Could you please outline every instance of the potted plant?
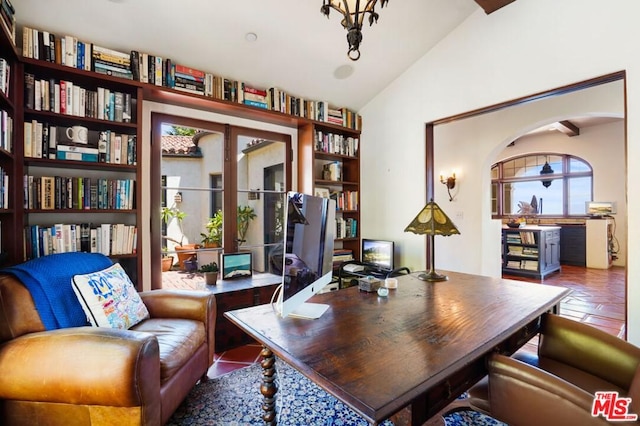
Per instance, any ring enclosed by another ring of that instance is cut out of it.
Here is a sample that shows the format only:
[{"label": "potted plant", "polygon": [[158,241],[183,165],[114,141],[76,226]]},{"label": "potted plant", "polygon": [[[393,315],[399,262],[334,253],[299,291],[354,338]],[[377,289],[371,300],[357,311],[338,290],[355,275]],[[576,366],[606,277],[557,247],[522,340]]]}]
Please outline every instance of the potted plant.
[{"label": "potted plant", "polygon": [[167,225],[174,219],[176,219],[178,224],[180,235],[180,240],[176,239],[167,235],[163,236],[163,238],[176,244],[174,248],[177,253],[178,260],[178,264],[181,270],[186,270],[186,265],[183,263],[195,255],[194,249],[198,248],[197,244],[183,244],[184,234],[182,224],[186,216],[186,213],[182,211],[177,207],[173,206],[174,207],[163,207],[161,210],[161,215],[163,222]]},{"label": "potted plant", "polygon": [[219,270],[218,265],[215,261],[201,266],[199,272],[203,273],[205,278],[205,283],[208,285],[215,285],[217,281],[218,274]]},{"label": "potted plant", "polygon": [[243,244],[246,240],[245,238],[248,230],[249,225],[252,220],[257,217],[255,211],[252,207],[248,206],[237,206],[237,222],[238,238],[239,244]]},{"label": "potted plant", "polygon": [[205,226],[206,230],[206,233],[201,233],[201,243],[207,248],[211,248],[220,247],[222,244],[222,225],[223,220],[222,211],[218,210],[214,215],[214,216],[210,218]]}]

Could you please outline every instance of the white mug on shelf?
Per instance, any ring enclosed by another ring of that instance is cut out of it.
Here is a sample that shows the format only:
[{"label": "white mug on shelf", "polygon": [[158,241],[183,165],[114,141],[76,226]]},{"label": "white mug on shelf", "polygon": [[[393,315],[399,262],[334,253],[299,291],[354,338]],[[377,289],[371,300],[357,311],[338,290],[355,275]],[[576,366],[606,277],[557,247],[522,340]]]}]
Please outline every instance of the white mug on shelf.
[{"label": "white mug on shelf", "polygon": [[74,126],[66,129],[66,134],[68,138],[72,140],[72,142],[76,143],[87,144],[88,142],[88,129],[83,126]]}]

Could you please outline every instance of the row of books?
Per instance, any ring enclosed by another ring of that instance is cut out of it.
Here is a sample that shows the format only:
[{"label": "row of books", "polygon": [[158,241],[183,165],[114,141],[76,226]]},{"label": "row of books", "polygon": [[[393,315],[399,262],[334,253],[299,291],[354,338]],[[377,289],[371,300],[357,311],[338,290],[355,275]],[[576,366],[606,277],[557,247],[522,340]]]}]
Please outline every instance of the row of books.
[{"label": "row of books", "polygon": [[127,123],[132,121],[133,102],[131,94],[98,87],[95,91],[81,87],[71,81],[51,79],[39,79],[33,74],[25,72],[25,87],[24,100],[26,108],[38,111],[47,111],[61,114]]},{"label": "row of books", "polygon": [[13,119],[7,111],[0,109],[0,148],[5,150],[9,152],[13,152]]},{"label": "row of books", "polygon": [[336,229],[335,238],[338,239],[349,238],[353,238],[357,236],[357,220],[353,218],[341,218],[336,218]]},{"label": "row of books", "polygon": [[112,130],[102,131],[88,130],[87,143],[85,144],[74,142],[70,137],[69,128],[64,126],[55,126],[35,120],[24,122],[24,158],[46,158],[51,159],[133,165],[137,164],[137,135],[122,134]]},{"label": "row of books", "polygon": [[349,156],[356,156],[358,152],[359,138],[347,137],[341,134],[329,133],[318,130],[315,134],[315,150],[321,152],[337,154]]},{"label": "row of books", "polygon": [[0,0],[0,22],[10,37],[15,46],[16,33],[16,29],[15,10],[12,4],[9,0]]},{"label": "row of books", "polygon": [[520,269],[534,271],[538,270],[538,260],[526,260],[508,260],[506,266],[507,268],[516,269]]},{"label": "row of books", "polygon": [[11,188],[9,185],[10,183],[9,176],[6,172],[4,168],[0,167],[0,209],[9,209],[9,192]]},{"label": "row of books", "polygon": [[79,40],[71,35],[60,36],[24,26],[23,35],[23,56],[36,59],[54,62],[59,64],[170,88],[186,92],[271,110],[360,130],[362,124],[360,115],[345,108],[329,108],[329,102],[311,100],[289,94],[275,86],[267,89],[253,87],[243,82],[215,75],[213,73],[174,63],[171,59],[132,49],[129,53],[117,51]]},{"label": "row of books", "polygon": [[330,194],[330,198],[336,200],[336,208],[339,210],[358,210],[359,207],[358,202],[358,191],[344,190],[346,191],[335,191]]},{"label": "row of books", "polygon": [[47,176],[37,176],[25,175],[23,184],[24,188],[24,208],[31,209],[53,210],[58,209],[91,210],[104,210],[108,209],[121,210],[128,210],[135,209],[135,181],[131,179],[116,179],[77,177]]},{"label": "row of books", "polygon": [[507,242],[536,245],[536,239],[535,237],[536,233],[532,231],[519,231],[517,232],[508,232],[506,235],[506,240]]},{"label": "row of books", "polygon": [[11,68],[8,62],[4,58],[0,58],[0,92],[4,94],[5,96],[10,97],[10,86]]},{"label": "row of books", "polygon": [[342,181],[342,162],[334,161],[323,164],[322,169],[322,179],[329,181]]},{"label": "row of books", "polygon": [[113,255],[134,254],[137,250],[137,229],[134,225],[116,224],[92,224],[88,223],[74,224],[64,224],[60,223],[49,226],[29,225],[24,227],[24,254],[25,260],[32,259],[55,253],[76,252],[82,252],[101,253],[105,255]]},{"label": "row of books", "polygon": [[344,249],[340,248],[341,249],[334,249],[333,253],[333,257],[332,260],[334,264],[342,263],[347,261],[354,260],[353,253],[353,251],[348,249]]},{"label": "row of books", "polygon": [[533,247],[517,246],[508,245],[508,254],[510,255],[537,258],[539,253],[537,248]]}]

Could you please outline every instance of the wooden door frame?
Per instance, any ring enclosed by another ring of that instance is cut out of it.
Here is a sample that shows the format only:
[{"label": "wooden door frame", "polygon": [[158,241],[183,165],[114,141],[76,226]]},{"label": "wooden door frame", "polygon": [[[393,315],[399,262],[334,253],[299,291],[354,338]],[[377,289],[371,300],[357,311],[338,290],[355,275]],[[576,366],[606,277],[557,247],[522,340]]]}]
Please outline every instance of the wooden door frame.
[{"label": "wooden door frame", "polygon": [[[626,130],[627,127],[627,100],[626,71],[622,70],[593,78],[526,96],[487,106],[429,122],[425,124],[426,180],[426,189],[427,201],[434,196],[435,169],[434,152],[435,141],[434,132],[435,126],[454,122],[504,109],[510,107],[547,98],[558,96],[616,81],[623,80],[624,121]],[[431,250],[430,239],[427,238],[426,262],[428,270],[430,268]],[[625,265],[625,303],[628,299],[628,284],[627,269]],[[625,304],[625,325],[628,321],[628,310]],[[625,132],[625,157],[628,143],[626,131]],[[629,257],[627,253],[625,264]],[[626,338],[626,327],[625,329],[625,340]]]}]

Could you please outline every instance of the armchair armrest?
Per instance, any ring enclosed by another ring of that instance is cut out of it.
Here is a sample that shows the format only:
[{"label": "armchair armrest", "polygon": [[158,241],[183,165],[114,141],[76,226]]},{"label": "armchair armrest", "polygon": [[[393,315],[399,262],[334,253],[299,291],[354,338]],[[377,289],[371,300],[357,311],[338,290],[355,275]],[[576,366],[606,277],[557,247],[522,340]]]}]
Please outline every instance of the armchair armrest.
[{"label": "armchair armrest", "polygon": [[[190,319],[204,322],[206,324],[211,320],[215,321],[216,312],[215,296],[212,293],[200,291],[160,290],[152,290],[139,293],[152,318],[173,318]],[[215,322],[211,323],[215,326]]]},{"label": "armchair armrest", "polygon": [[491,411],[491,416],[509,424],[521,426],[536,426],[545,424],[554,425],[568,424],[593,425],[604,425],[609,424],[603,417],[591,417],[591,411],[593,400],[593,395],[556,376],[517,360],[503,355],[493,354],[488,361],[489,377],[489,396]]},{"label": "armchair armrest", "polygon": [[571,366],[601,378],[623,389],[628,390],[640,363],[640,348],[612,335],[588,325],[552,314],[546,314],[543,319],[538,354],[541,359],[548,358]]},{"label": "armchair armrest", "polygon": [[145,405],[151,407],[157,406],[159,413],[160,373],[159,347],[156,337],[151,334],[126,330],[86,327],[79,327],[32,333],[11,340],[0,346],[0,399],[10,399],[14,400],[128,407]]},{"label": "armchair armrest", "polygon": [[150,314],[150,318],[174,318],[189,319],[203,322],[206,332],[209,350],[208,359],[213,362],[215,350],[215,327],[217,310],[216,305],[215,295],[209,292],[202,291],[158,290],[152,290],[139,293]]}]

